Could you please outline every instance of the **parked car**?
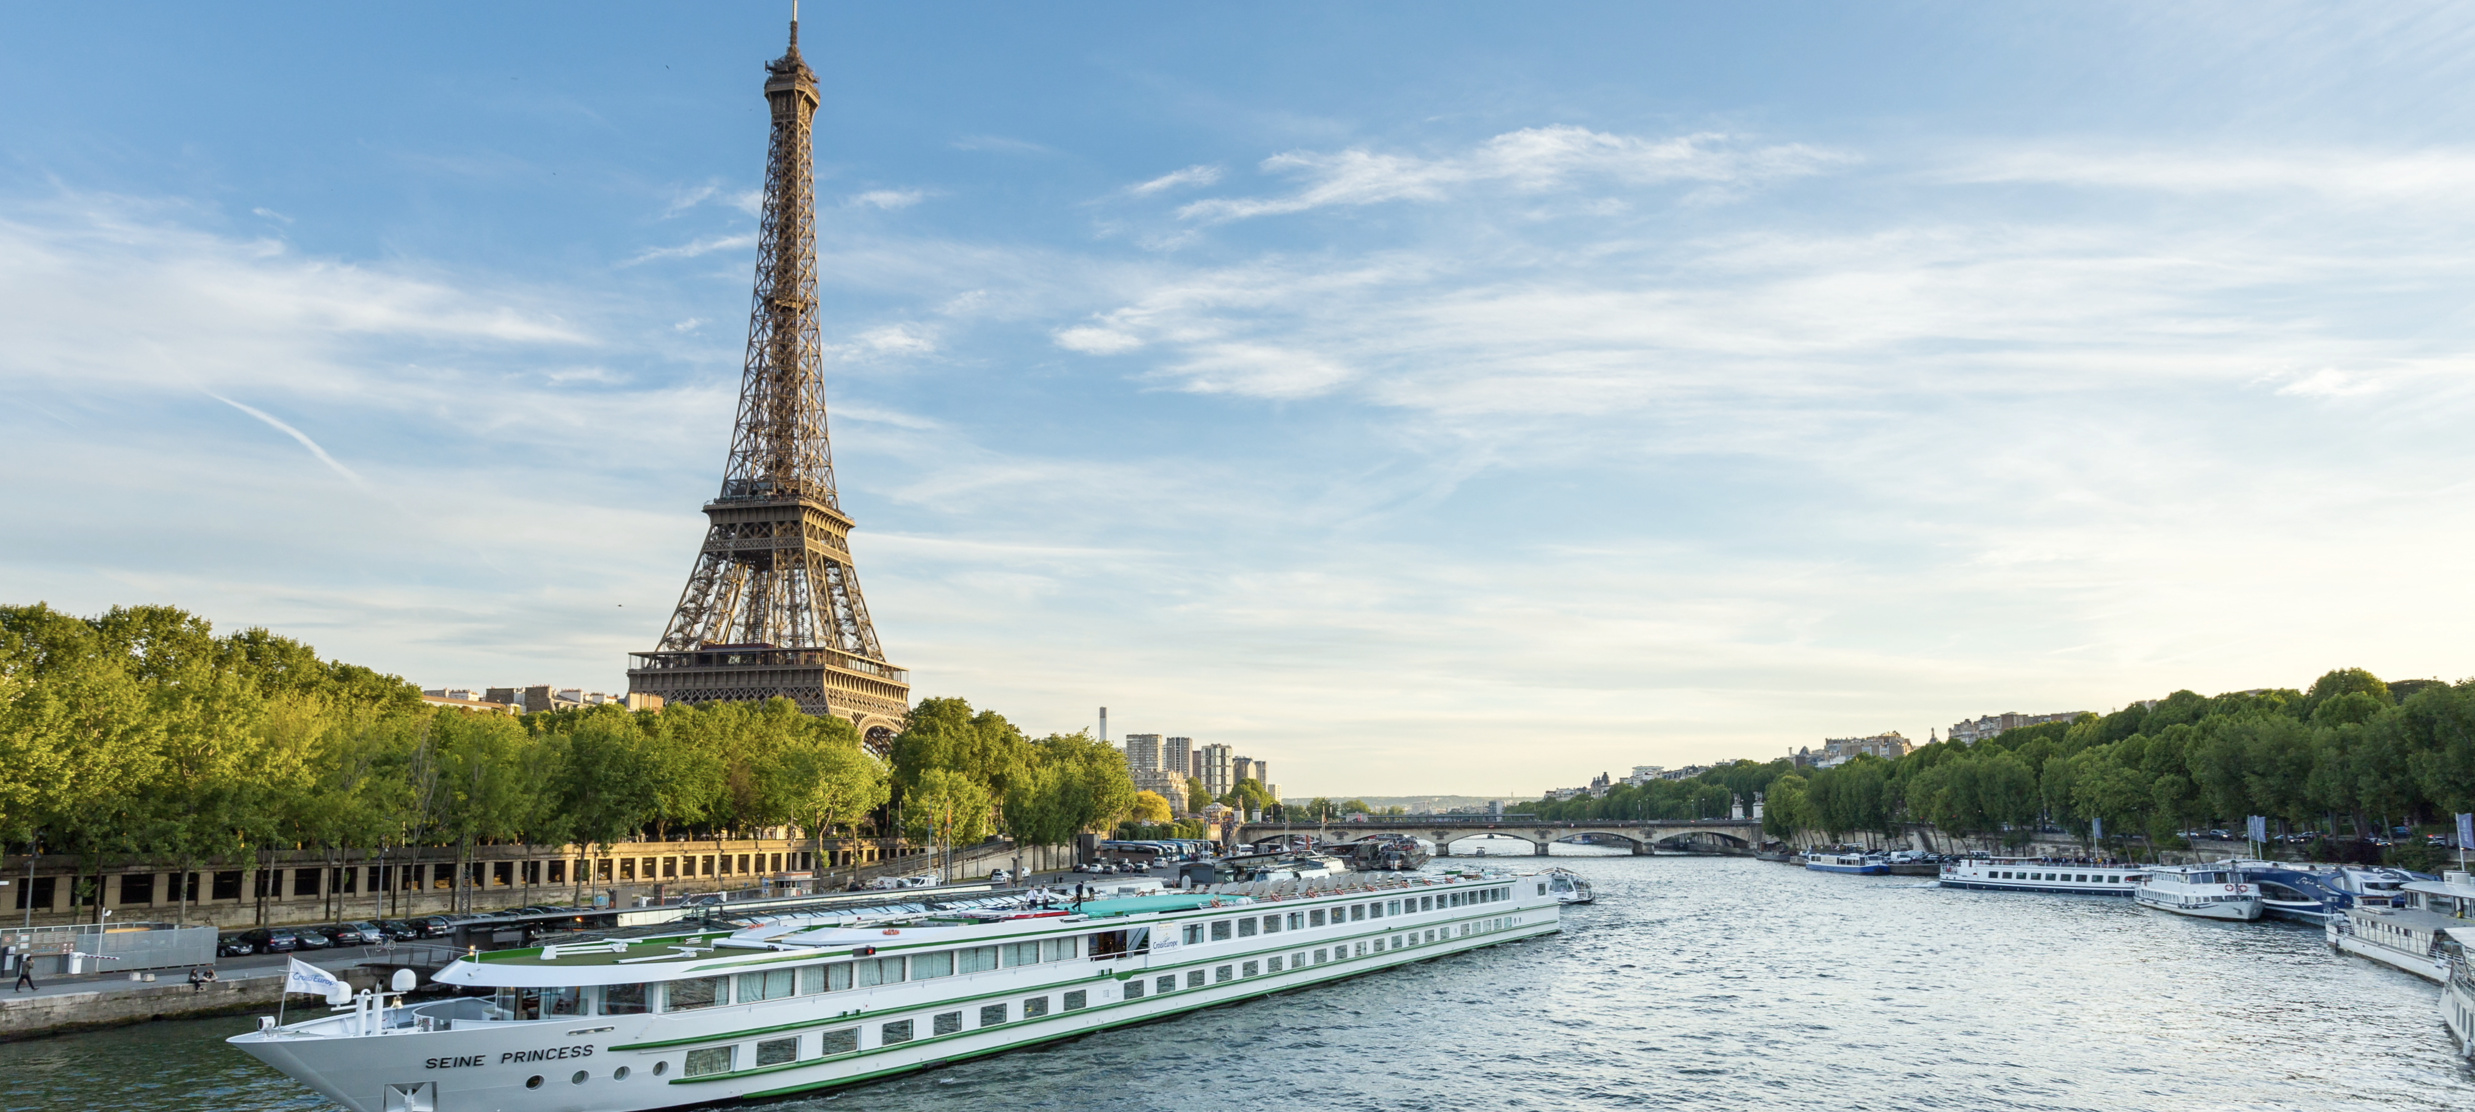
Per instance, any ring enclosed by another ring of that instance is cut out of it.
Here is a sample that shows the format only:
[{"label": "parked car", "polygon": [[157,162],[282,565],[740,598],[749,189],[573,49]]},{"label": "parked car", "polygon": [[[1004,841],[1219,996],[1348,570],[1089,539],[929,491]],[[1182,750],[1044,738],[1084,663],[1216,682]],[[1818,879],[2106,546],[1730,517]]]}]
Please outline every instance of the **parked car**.
[{"label": "parked car", "polygon": [[388,940],[385,933],[375,922],[360,921],[341,924],[327,930],[329,937],[339,945],[376,945]]},{"label": "parked car", "polygon": [[289,953],[302,947],[298,933],[291,928],[267,928],[263,927],[244,932],[237,937],[239,941],[250,946],[253,952],[264,953]]},{"label": "parked car", "polygon": [[410,923],[400,920],[377,920],[376,925],[389,939],[397,941],[411,940],[421,937],[419,929]]},{"label": "parked car", "polygon": [[410,924],[418,930],[418,937],[427,938],[447,937],[451,932],[453,921],[444,915],[432,915],[409,920]]},{"label": "parked car", "polygon": [[257,952],[257,947],[238,934],[226,934],[218,937],[217,956],[248,956]]},{"label": "parked car", "polygon": [[301,928],[294,931],[297,947],[303,950],[323,950],[331,948],[334,944],[332,939],[316,928]]}]

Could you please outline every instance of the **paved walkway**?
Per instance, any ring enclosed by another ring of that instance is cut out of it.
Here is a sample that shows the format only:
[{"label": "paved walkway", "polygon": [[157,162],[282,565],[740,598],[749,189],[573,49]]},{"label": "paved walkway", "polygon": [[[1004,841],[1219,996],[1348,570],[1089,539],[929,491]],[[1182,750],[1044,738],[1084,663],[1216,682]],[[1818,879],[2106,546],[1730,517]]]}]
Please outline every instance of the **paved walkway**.
[{"label": "paved walkway", "polygon": [[[85,993],[113,994],[160,990],[168,986],[187,987],[187,967],[140,971],[155,973],[156,981],[132,981],[126,972],[69,976],[36,975],[37,989],[30,991],[11,990],[0,993],[0,1009],[12,1002]],[[292,953],[220,958],[215,967],[219,981],[226,983],[285,975]],[[338,973],[365,961],[357,946],[346,953],[299,955],[304,961]]]}]

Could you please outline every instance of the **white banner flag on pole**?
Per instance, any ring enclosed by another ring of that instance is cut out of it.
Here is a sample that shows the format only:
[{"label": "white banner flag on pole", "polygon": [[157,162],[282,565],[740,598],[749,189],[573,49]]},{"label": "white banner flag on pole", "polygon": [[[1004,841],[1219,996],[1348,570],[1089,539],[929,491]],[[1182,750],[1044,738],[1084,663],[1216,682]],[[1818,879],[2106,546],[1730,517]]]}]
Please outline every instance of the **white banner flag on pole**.
[{"label": "white banner flag on pole", "polygon": [[336,989],[346,987],[343,981],[327,971],[293,957],[289,962],[285,986],[286,993],[298,992],[330,998]]},{"label": "white banner flag on pole", "polygon": [[2459,848],[2464,849],[2475,843],[2475,813],[2456,814],[2457,834],[2457,843]]},{"label": "white banner flag on pole", "polygon": [[2091,816],[2091,831],[2093,840],[2102,841],[2104,837],[2102,818]]},{"label": "white banner flag on pole", "polygon": [[2249,839],[2254,842],[2264,843],[2268,841],[2267,830],[2267,821],[2265,817],[2256,815],[2248,817],[2247,824],[2247,832]]}]

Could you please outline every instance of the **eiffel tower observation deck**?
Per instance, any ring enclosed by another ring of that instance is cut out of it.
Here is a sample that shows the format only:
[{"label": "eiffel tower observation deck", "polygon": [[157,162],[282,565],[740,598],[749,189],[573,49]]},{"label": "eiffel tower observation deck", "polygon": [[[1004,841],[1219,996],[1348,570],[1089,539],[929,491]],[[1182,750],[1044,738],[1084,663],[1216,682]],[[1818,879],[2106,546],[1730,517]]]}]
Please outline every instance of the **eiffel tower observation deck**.
[{"label": "eiffel tower observation deck", "polygon": [[854,523],[840,508],[828,435],[818,308],[811,126],[820,101],[815,76],[800,54],[795,16],[786,55],[767,65],[771,127],[749,336],[732,443],[719,495],[704,506],[710,526],[690,577],[656,650],[631,654],[629,690],[681,702],[760,700],[786,695],[811,714],[833,714],[853,721],[879,749],[899,730],[908,709],[909,675],[887,662],[861,592],[847,540]]}]

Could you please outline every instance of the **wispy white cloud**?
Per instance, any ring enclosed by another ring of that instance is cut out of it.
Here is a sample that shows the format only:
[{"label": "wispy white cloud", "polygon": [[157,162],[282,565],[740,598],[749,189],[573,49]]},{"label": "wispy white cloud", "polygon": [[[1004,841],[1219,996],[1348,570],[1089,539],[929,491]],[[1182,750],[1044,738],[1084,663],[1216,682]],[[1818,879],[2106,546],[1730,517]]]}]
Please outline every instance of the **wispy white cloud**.
[{"label": "wispy white cloud", "polygon": [[917,189],[884,189],[866,191],[847,198],[844,203],[847,207],[869,207],[890,211],[907,208],[919,204],[927,195],[925,191]]},{"label": "wispy white cloud", "polygon": [[697,257],[718,251],[735,250],[754,246],[758,237],[753,233],[735,233],[700,238],[681,245],[648,249],[617,264],[623,267],[634,266],[654,261]]},{"label": "wispy white cloud", "polygon": [[1125,188],[1124,193],[1138,197],[1149,196],[1173,189],[1192,186],[1207,186],[1219,182],[1224,174],[1222,168],[1216,165],[1202,164],[1187,167]]},{"label": "wispy white cloud", "polygon": [[1184,219],[1217,222],[1300,212],[1330,206],[1358,206],[1397,201],[1437,201],[1461,186],[1497,185],[1519,193],[1540,193],[1590,179],[1631,186],[1687,182],[1709,187],[1742,187],[1813,174],[1850,160],[1847,155],[1802,144],[1749,145],[1739,136],[1708,132],[1656,140],[1597,132],[1573,126],[1548,126],[1500,134],[1466,154],[1429,158],[1352,148],[1335,153],[1291,152],[1273,156],[1262,164],[1264,171],[1302,179],[1304,188],[1284,196],[1264,198],[1213,198],[1192,202],[1177,211]]},{"label": "wispy white cloud", "polygon": [[1052,148],[1034,142],[1013,138],[989,135],[973,135],[956,139],[950,143],[951,148],[959,150],[1022,154],[1055,154]]},{"label": "wispy white cloud", "polygon": [[297,428],[259,409],[209,391],[209,395],[281,432],[296,441],[330,469],[356,485],[366,485],[359,475],[339,462],[319,444]]}]

